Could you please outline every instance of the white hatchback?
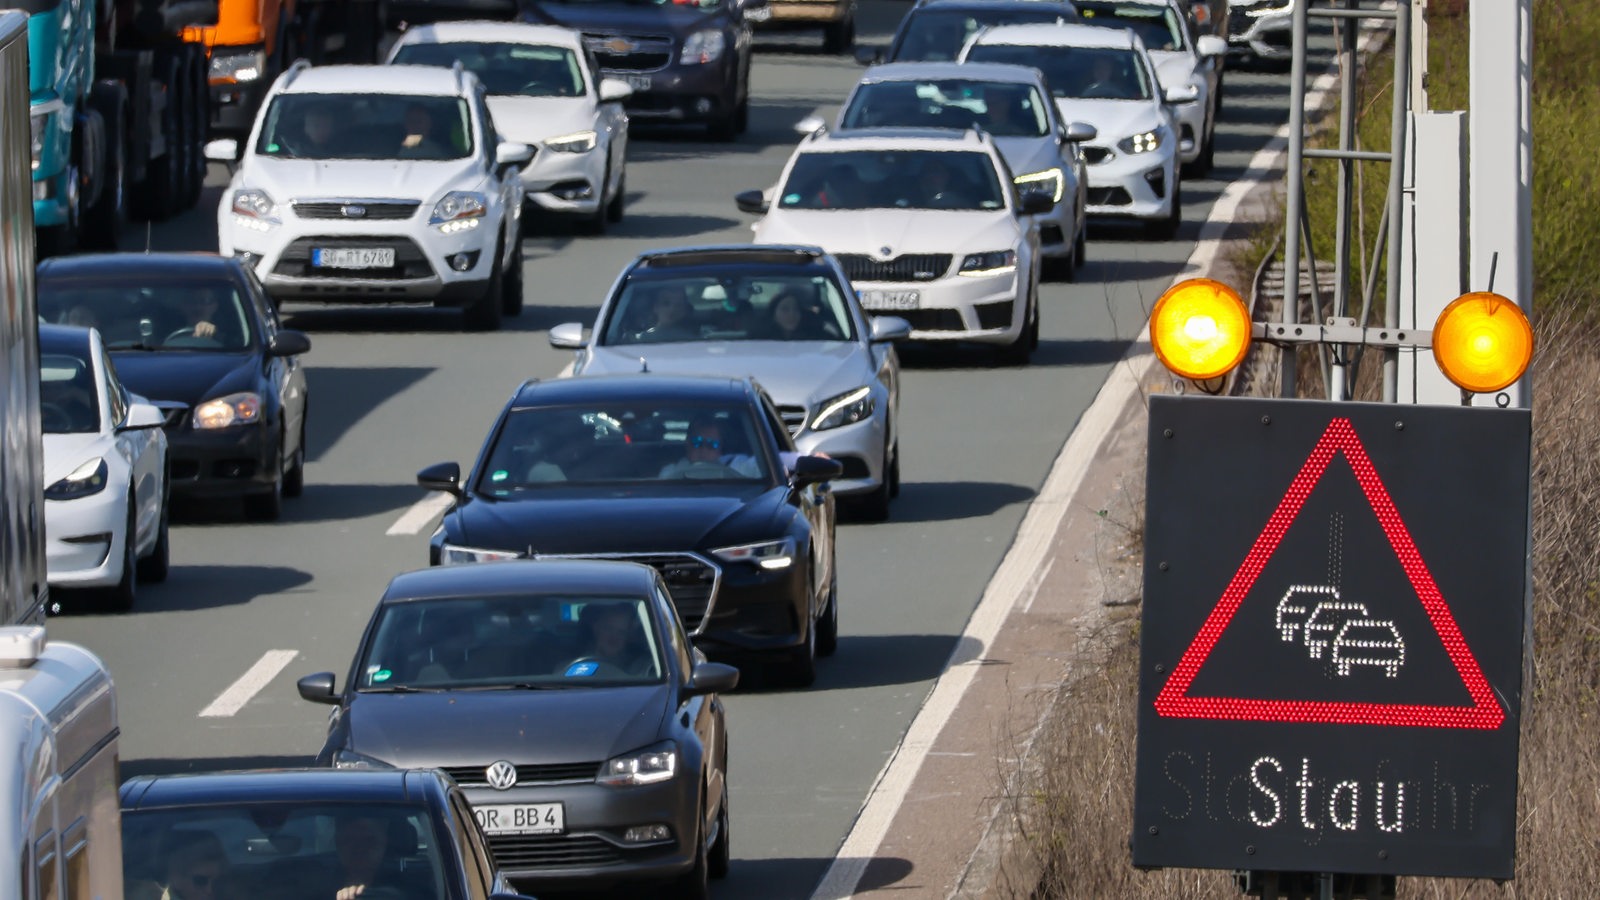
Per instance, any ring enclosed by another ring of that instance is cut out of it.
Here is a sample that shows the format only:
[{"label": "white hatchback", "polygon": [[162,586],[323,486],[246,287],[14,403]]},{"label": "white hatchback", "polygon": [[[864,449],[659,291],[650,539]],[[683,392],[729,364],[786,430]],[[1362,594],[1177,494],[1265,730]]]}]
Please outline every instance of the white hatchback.
[{"label": "white hatchback", "polygon": [[1039,229],[1035,219],[1054,205],[1050,192],[1017,190],[1012,173],[991,138],[981,131],[897,129],[857,129],[839,134],[817,131],[803,140],[789,160],[771,199],[758,190],[741,193],[736,199],[741,210],[766,214],[755,226],[755,243],[819,245],[838,259],[867,312],[904,318],[912,325],[912,341],[971,341],[1000,346],[1007,362],[1025,363],[1038,342]]},{"label": "white hatchback", "polygon": [[596,233],[623,218],[626,186],[625,158],[630,124],[622,102],[633,94],[627,82],[601,76],[577,31],[556,26],[501,22],[446,22],[414,27],[401,34],[387,58],[390,64],[436,65],[449,67],[458,61],[484,84],[497,129],[509,140],[536,147],[536,156],[520,171],[526,202],[542,210],[577,217],[584,229]]}]

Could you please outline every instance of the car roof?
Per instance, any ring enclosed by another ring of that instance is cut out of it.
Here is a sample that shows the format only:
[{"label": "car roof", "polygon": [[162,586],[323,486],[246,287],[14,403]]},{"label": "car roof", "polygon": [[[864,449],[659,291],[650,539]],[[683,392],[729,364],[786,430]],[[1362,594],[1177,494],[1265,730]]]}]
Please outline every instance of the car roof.
[{"label": "car roof", "polygon": [[66,353],[86,358],[91,347],[90,329],[84,327],[44,324],[39,325],[39,344],[41,352]]},{"label": "car roof", "polygon": [[[1017,64],[982,62],[965,63],[920,61],[883,63],[869,67],[860,79],[860,83],[944,79],[956,79],[1034,84],[1042,79],[1036,68]],[[1028,2],[1042,2],[1042,0],[1028,0]]]},{"label": "car roof", "polygon": [[749,380],[722,376],[640,373],[636,374],[600,375],[527,382],[520,387],[512,403],[514,407],[526,407],[621,401],[660,402],[745,402]]},{"label": "car roof", "polygon": [[664,248],[641,252],[630,269],[753,264],[811,266],[825,263],[827,253],[822,248],[810,245],[773,244],[729,244]]},{"label": "car roof", "polygon": [[816,132],[800,145],[799,152],[838,152],[866,149],[892,149],[945,151],[962,150],[985,152],[992,148],[992,140],[978,129],[894,128],[867,128]]},{"label": "car roof", "polygon": [[1084,48],[1134,49],[1137,38],[1130,29],[1069,23],[1021,24],[996,26],[978,32],[974,38],[975,43],[992,45],[999,44],[1030,46],[1060,46]]},{"label": "car roof", "polygon": [[484,20],[480,21],[449,21],[413,26],[405,31],[398,40],[399,44],[476,42],[489,43],[520,43],[539,46],[552,45],[581,49],[581,41],[578,32],[559,26],[528,23]]},{"label": "car roof", "polygon": [[[293,94],[386,94],[448,96],[465,96],[466,90],[453,67],[385,64],[381,65],[336,65],[306,67],[281,87],[280,93]],[[462,71],[460,79],[475,78],[470,72]]]},{"label": "car roof", "polygon": [[626,561],[585,559],[581,560],[509,560],[487,564],[442,566],[403,573],[393,578],[383,596],[384,604],[422,600],[472,597],[544,594],[574,594],[583,595],[623,593],[645,596],[652,590],[656,576],[655,570],[645,565]]},{"label": "car roof", "polygon": [[268,802],[338,803],[399,803],[422,805],[429,795],[444,788],[443,775],[435,770],[401,770],[280,769],[270,770],[136,777],[125,782],[121,789],[123,810],[181,807],[196,807]]},{"label": "car roof", "polygon": [[51,257],[38,265],[38,274],[67,277],[124,277],[135,278],[208,275],[234,277],[239,263],[234,258],[206,252],[171,252],[151,253],[120,252],[116,253],[81,254]]}]

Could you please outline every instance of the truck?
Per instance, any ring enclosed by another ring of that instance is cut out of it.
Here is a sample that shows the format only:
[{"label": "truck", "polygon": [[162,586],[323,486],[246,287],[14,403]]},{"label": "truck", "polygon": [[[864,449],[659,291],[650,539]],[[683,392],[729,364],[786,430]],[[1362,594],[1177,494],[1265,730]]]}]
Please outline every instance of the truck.
[{"label": "truck", "polygon": [[[185,28],[184,39],[204,44],[209,55],[210,132],[217,137],[241,137],[249,132],[265,92],[279,74],[309,49],[313,36],[307,33],[295,0],[220,0],[217,23],[213,24]],[[312,4],[300,2],[302,9]]]},{"label": "truck", "polygon": [[185,36],[186,27],[217,23],[218,0],[9,0],[29,14],[28,29],[33,216],[40,255],[68,253],[78,248],[115,249],[126,219],[160,220],[195,206],[207,171],[203,150],[209,124],[208,62],[204,42]]}]

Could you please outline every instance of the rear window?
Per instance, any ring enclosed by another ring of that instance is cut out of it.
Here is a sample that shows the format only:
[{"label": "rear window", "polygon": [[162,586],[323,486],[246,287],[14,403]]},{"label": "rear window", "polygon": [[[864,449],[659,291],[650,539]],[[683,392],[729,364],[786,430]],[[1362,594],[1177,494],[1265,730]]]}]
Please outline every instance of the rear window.
[{"label": "rear window", "polygon": [[391,63],[450,67],[459,60],[465,69],[476,75],[491,96],[560,97],[577,97],[585,94],[579,59],[573,51],[564,47],[506,43],[449,42],[445,43],[411,43],[397,49]]},{"label": "rear window", "polygon": [[1073,99],[1148,100],[1153,97],[1151,79],[1138,54],[1131,50],[1112,48],[1046,47],[1003,44],[976,44],[968,50],[967,61],[1017,64],[1033,66],[1043,73],[1054,97]]},{"label": "rear window", "polygon": [[1033,85],[1010,82],[987,82],[959,79],[941,79],[924,81],[900,80],[864,84],[853,94],[843,115],[845,128],[894,127],[981,128],[995,136],[1018,137],[1038,137],[1047,134],[1049,122],[1044,100]]},{"label": "rear window", "polygon": [[1039,9],[951,10],[929,9],[912,12],[905,23],[903,35],[890,61],[956,61],[967,40],[981,28],[1014,24],[1036,24],[1077,21],[1069,10],[1055,8],[1046,0],[1041,0]]}]

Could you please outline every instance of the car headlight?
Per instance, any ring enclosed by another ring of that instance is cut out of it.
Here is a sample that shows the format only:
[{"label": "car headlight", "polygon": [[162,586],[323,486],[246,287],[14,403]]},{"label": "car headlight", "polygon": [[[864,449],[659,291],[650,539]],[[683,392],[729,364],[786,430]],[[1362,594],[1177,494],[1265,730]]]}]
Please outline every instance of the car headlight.
[{"label": "car headlight", "polygon": [[44,137],[51,122],[51,113],[34,113],[30,118],[31,146],[31,165],[33,170],[37,170],[41,163],[41,158],[44,141]]},{"label": "car headlight", "polygon": [[211,430],[258,423],[261,415],[261,399],[255,392],[239,392],[208,401],[196,407],[193,416],[194,428],[198,430]]},{"label": "car headlight", "polygon": [[252,51],[215,54],[211,58],[209,70],[209,81],[213,84],[248,83],[258,80],[266,69],[266,52],[260,48]]},{"label": "car headlight", "polygon": [[1165,136],[1165,128],[1159,128],[1127,137],[1118,143],[1118,147],[1124,152],[1130,154],[1137,154],[1154,151],[1162,146]]},{"label": "car headlight", "polygon": [[441,548],[440,565],[447,565],[500,561],[520,558],[522,554],[511,551],[467,547],[444,543]]},{"label": "car headlight", "polygon": [[1059,203],[1062,199],[1064,192],[1064,174],[1060,168],[1052,168],[1043,171],[1017,176],[1014,180],[1015,185],[1021,190],[1038,190],[1051,192],[1055,202]]},{"label": "car headlight", "polygon": [[727,41],[721,30],[708,29],[693,33],[685,40],[680,55],[680,63],[685,65],[708,64],[716,61],[723,53]]},{"label": "car headlight", "polygon": [[560,136],[551,138],[544,142],[546,147],[554,152],[575,153],[584,153],[593,150],[597,144],[597,132],[590,130]]},{"label": "car headlight", "polygon": [[870,386],[865,385],[829,398],[819,405],[819,411],[810,426],[813,431],[825,430],[862,421],[872,416],[875,404],[871,394]]},{"label": "car headlight", "polygon": [[792,564],[795,552],[793,540],[788,538],[778,540],[733,546],[711,551],[713,555],[726,562],[752,562],[765,569],[774,570],[786,568]]},{"label": "car headlight", "polygon": [[430,224],[438,227],[440,231],[448,234],[477,227],[480,219],[486,215],[488,210],[487,198],[483,193],[463,191],[452,191],[439,200],[434,208],[430,217]]},{"label": "car headlight", "polygon": [[333,767],[339,769],[391,769],[392,765],[382,760],[347,749],[340,749],[333,755]]},{"label": "car headlight", "polygon": [[997,274],[1016,269],[1017,255],[1015,250],[1005,250],[966,255],[957,274],[967,276],[984,276]]},{"label": "car headlight", "polygon": [[670,780],[677,772],[678,752],[675,742],[666,741],[647,748],[619,756],[606,761],[597,780],[601,784],[612,786],[634,786],[652,784]]},{"label": "car headlight", "polygon": [[45,489],[44,495],[47,500],[70,500],[90,496],[104,490],[108,481],[108,467],[104,458],[98,457],[87,461],[62,478]]},{"label": "car headlight", "polygon": [[265,191],[257,189],[242,189],[234,192],[231,208],[235,217],[234,221],[236,225],[258,231],[266,231],[275,225],[280,224],[279,218],[274,215],[276,207],[274,201]]}]

